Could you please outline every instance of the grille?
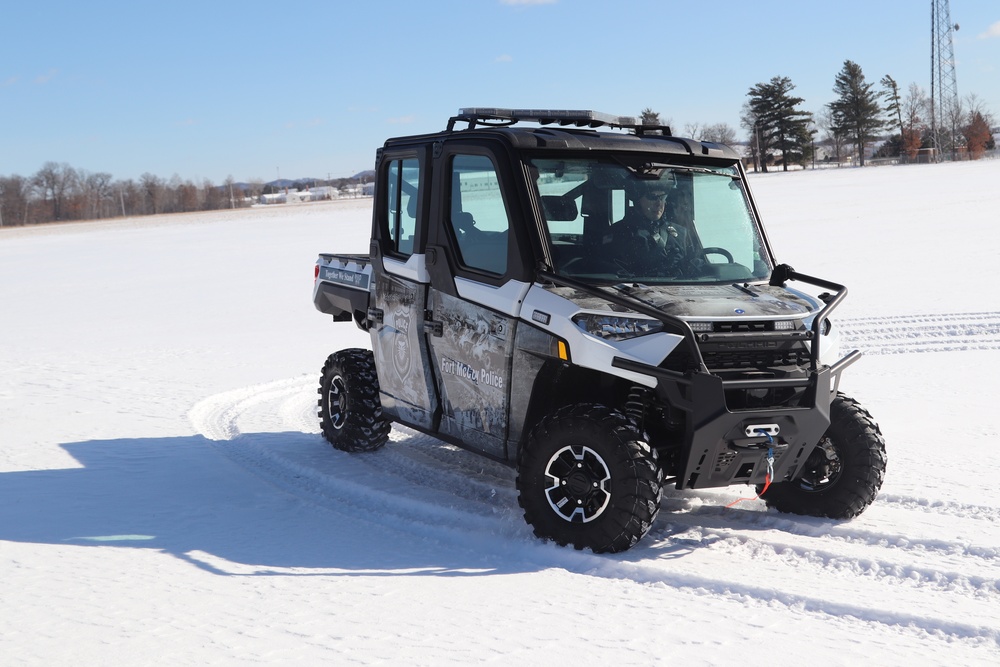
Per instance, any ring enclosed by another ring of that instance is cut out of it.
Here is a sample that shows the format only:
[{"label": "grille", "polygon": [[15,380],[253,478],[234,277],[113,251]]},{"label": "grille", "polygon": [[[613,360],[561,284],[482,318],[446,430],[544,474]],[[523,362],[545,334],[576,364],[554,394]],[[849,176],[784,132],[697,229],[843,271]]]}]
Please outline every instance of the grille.
[{"label": "grille", "polygon": [[792,348],[788,349],[775,349],[701,350],[706,366],[710,369],[762,369],[786,366],[803,366],[809,364],[810,358],[808,350],[801,348]]}]

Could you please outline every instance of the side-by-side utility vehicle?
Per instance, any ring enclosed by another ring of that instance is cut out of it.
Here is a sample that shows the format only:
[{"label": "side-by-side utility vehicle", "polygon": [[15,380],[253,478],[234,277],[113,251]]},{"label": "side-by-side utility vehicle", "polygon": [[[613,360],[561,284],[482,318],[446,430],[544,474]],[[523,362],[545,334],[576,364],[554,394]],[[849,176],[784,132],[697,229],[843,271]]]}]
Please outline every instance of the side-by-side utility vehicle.
[{"label": "side-by-side utility vehicle", "polygon": [[625,550],[635,544],[652,528],[666,483],[680,490],[751,484],[765,503],[776,511],[840,519],[853,518],[875,500],[886,466],[885,441],[868,411],[838,390],[841,372],[860,357],[858,350],[842,356],[830,314],[846,296],[845,286],[797,272],[774,258],[738,154],[727,146],[671,136],[669,128],[590,111],[472,108],[460,110],[443,132],[390,139],[377,153],[373,219],[369,254],[321,254],[315,267],[314,304],[337,322],[352,320],[371,335],[371,350],[347,349],[328,356],[318,388],[322,434],[339,450],[372,451],[386,444],[392,421],[515,467],[520,506],[537,536],[597,552]]}]

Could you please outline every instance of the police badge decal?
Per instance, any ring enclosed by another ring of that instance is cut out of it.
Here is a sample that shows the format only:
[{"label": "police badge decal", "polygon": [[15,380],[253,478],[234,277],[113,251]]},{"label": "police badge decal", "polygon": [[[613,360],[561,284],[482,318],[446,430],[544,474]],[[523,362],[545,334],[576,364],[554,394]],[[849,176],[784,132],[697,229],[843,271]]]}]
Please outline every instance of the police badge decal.
[{"label": "police badge decal", "polygon": [[409,342],[410,315],[408,311],[401,310],[394,313],[393,326],[395,333],[392,339],[392,359],[394,369],[401,380],[407,380],[411,367],[411,358]]}]

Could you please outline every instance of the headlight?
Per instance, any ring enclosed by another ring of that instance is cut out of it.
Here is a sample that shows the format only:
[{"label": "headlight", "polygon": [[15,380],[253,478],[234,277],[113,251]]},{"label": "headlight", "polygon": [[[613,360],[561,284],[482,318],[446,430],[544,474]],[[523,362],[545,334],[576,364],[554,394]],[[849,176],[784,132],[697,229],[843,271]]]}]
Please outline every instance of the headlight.
[{"label": "headlight", "polygon": [[663,325],[660,321],[651,319],[597,314],[578,314],[572,318],[573,322],[584,331],[589,334],[608,340],[620,341],[658,332],[663,329]]},{"label": "headlight", "polygon": [[[821,335],[829,335],[832,330],[832,322],[829,318],[824,321],[824,325],[822,328]],[[815,314],[805,319],[803,323],[806,329],[811,332],[815,318]]]}]

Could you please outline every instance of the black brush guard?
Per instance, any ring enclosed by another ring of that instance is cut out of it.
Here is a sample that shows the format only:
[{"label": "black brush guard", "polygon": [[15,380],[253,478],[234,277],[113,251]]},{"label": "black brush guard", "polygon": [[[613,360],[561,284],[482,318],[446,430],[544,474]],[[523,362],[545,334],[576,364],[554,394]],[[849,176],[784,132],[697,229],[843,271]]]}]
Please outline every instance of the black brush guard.
[{"label": "black brush guard", "polygon": [[[780,265],[772,272],[771,285],[784,286],[787,281],[796,281],[833,291],[816,317],[809,332],[708,333],[695,334],[687,322],[629,296],[545,271],[539,272],[538,279],[600,297],[662,322],[666,330],[681,336],[691,363],[688,370],[681,372],[618,357],[613,360],[613,367],[653,377],[658,381],[655,390],[661,401],[685,413],[685,432],[674,481],[677,489],[713,488],[742,483],[763,485],[768,471],[767,458],[773,456],[773,482],[795,479],[830,424],[830,406],[842,371],[861,357],[861,352],[854,350],[829,367],[819,363],[821,336],[830,314],[848,294],[845,286],[799,273],[786,265]],[[809,370],[801,377],[726,379],[709,372],[697,343],[733,339],[744,342],[798,340],[804,337],[811,342]],[[782,388],[802,389],[803,395],[797,406],[729,409],[726,398],[727,391],[770,390]]]}]

